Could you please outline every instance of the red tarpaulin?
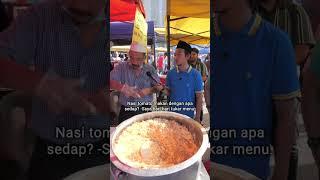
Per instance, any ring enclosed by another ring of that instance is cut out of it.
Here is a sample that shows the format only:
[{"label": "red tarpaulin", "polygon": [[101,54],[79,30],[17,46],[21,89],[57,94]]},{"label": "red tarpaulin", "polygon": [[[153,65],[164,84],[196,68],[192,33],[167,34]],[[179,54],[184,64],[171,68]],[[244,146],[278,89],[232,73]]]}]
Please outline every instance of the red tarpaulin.
[{"label": "red tarpaulin", "polygon": [[145,17],[145,13],[142,1],[140,0],[111,0],[110,3],[110,20],[111,22],[118,21],[133,21],[135,18],[136,7],[138,7]]}]

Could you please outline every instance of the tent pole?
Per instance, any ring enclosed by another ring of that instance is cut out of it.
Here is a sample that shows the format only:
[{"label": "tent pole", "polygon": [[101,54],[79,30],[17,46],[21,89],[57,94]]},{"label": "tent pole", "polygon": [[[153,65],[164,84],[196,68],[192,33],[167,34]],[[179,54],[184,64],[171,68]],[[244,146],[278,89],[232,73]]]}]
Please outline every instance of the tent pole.
[{"label": "tent pole", "polygon": [[154,35],[153,40],[153,48],[154,60],[153,64],[154,64],[155,69],[157,69],[156,53],[156,35]]},{"label": "tent pole", "polygon": [[168,70],[172,69],[171,68],[171,61],[170,46],[170,15],[167,15],[167,53],[168,57],[167,55],[168,63]]}]

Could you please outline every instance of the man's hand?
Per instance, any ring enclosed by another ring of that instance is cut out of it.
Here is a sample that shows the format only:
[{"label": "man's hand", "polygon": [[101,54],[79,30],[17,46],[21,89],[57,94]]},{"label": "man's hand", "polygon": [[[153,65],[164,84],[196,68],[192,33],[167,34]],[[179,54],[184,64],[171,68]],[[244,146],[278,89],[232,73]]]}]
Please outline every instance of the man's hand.
[{"label": "man's hand", "polygon": [[202,98],[203,100],[203,93],[196,93],[196,116],[195,120],[199,122],[201,125],[200,119],[202,108],[203,102]]},{"label": "man's hand", "polygon": [[293,144],[296,138],[295,135],[296,120],[298,103],[296,99],[289,99],[287,100],[275,100],[274,102],[276,110],[277,118],[276,127],[274,132],[275,137],[273,145],[275,152],[275,165],[274,172],[272,180],[280,180],[287,179],[288,175],[289,164],[290,158],[290,152]]},{"label": "man's hand", "polygon": [[136,88],[130,86],[126,84],[124,85],[123,86],[120,92],[124,94],[126,97],[141,98],[141,97],[136,89]]},{"label": "man's hand", "polygon": [[159,84],[157,85],[156,85],[150,88],[145,88],[139,91],[140,98],[141,97],[143,97],[151,95],[154,93],[161,92],[159,91],[163,90],[163,86]]},{"label": "man's hand", "polygon": [[156,92],[159,92],[163,90],[164,88],[164,86],[160,84],[158,84],[153,87]]},{"label": "man's hand", "polygon": [[61,78],[57,77],[53,78],[48,78],[46,75],[41,81],[35,91],[35,95],[37,96],[47,103],[50,111],[57,114],[61,113],[65,111],[69,111],[76,114],[85,115],[96,112],[95,107],[81,95],[78,89],[81,85],[80,80],[66,79]]},{"label": "man's hand", "polygon": [[163,92],[165,95],[170,96],[170,89],[166,87],[164,87]]},{"label": "man's hand", "polygon": [[140,97],[144,97],[149,95],[152,94],[152,88],[147,88],[140,90],[138,93]]}]

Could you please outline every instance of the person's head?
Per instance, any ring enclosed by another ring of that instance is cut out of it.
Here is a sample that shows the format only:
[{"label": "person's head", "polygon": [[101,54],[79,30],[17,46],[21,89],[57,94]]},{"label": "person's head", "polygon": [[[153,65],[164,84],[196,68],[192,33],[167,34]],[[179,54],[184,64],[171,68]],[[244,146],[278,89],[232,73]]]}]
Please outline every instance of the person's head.
[{"label": "person's head", "polygon": [[68,14],[72,17],[73,21],[78,24],[86,24],[91,23],[97,21],[101,21],[105,18],[104,16],[104,12],[106,5],[106,0],[62,0],[63,4],[63,7]]},{"label": "person's head", "polygon": [[168,55],[168,53],[166,51],[164,54],[165,59]]},{"label": "person's head", "polygon": [[129,53],[129,60],[130,64],[133,68],[137,70],[142,68],[144,63],[146,59],[146,48],[139,44],[131,44],[130,50]]},{"label": "person's head", "polygon": [[183,41],[179,41],[179,42],[177,46],[176,50],[174,54],[174,58],[177,66],[181,66],[187,64],[189,59],[190,59],[191,55],[191,46],[187,43]]},{"label": "person's head", "polygon": [[190,57],[189,62],[193,63],[197,61],[198,59],[199,50],[196,48],[192,48],[191,53],[191,59]]},{"label": "person's head", "polygon": [[231,11],[236,10],[242,10],[238,8],[244,7],[248,7],[252,9],[254,9],[256,2],[256,0],[236,0],[238,1],[232,0],[216,0],[214,6],[214,12],[217,14],[222,15],[227,14]]},{"label": "person's head", "polygon": [[254,2],[259,4],[257,5],[259,5],[272,1],[270,2],[274,2],[275,7],[273,8],[286,8],[294,1],[292,0],[258,0],[260,1],[252,0],[257,2]]}]

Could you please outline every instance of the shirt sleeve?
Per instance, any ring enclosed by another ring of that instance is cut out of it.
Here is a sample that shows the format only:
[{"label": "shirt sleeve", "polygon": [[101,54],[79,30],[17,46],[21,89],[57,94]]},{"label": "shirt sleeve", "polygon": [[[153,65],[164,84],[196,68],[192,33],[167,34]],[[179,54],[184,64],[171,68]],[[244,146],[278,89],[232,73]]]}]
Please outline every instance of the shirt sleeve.
[{"label": "shirt sleeve", "polygon": [[39,32],[39,26],[38,28],[39,20],[38,15],[35,8],[30,7],[26,12],[16,18],[14,22],[4,31],[0,33],[0,57],[13,58],[18,64],[32,65],[36,53],[37,47],[37,43]]},{"label": "shirt sleeve", "polygon": [[196,71],[195,74],[195,93],[203,93],[204,88],[203,87],[203,83],[202,78],[200,72]]},{"label": "shirt sleeve", "polygon": [[204,69],[203,72],[203,76],[209,77],[208,76],[209,73],[207,67],[205,63],[202,63],[203,69]]},{"label": "shirt sleeve", "polygon": [[305,45],[305,44],[313,46],[314,44],[315,46],[315,38],[313,32],[312,27],[309,16],[308,15],[303,7],[299,5],[295,5],[296,7],[296,13],[295,11],[296,16],[296,20],[294,27],[296,27],[297,30],[296,31],[297,34],[293,35],[293,40],[295,45]]},{"label": "shirt sleeve", "polygon": [[285,100],[300,96],[300,90],[297,72],[295,62],[295,56],[293,47],[287,35],[279,31],[276,31],[274,37],[276,38],[275,53],[275,57],[273,62],[272,85],[272,98],[275,100]]},{"label": "shirt sleeve", "polygon": [[125,83],[121,81],[123,80],[122,79],[123,73],[124,63],[118,63],[120,64],[116,65],[110,73],[110,80],[116,81],[121,83]]},{"label": "shirt sleeve", "polygon": [[320,40],[314,48],[312,52],[311,59],[310,70],[314,73],[315,73],[316,76],[319,80],[320,78]]}]

